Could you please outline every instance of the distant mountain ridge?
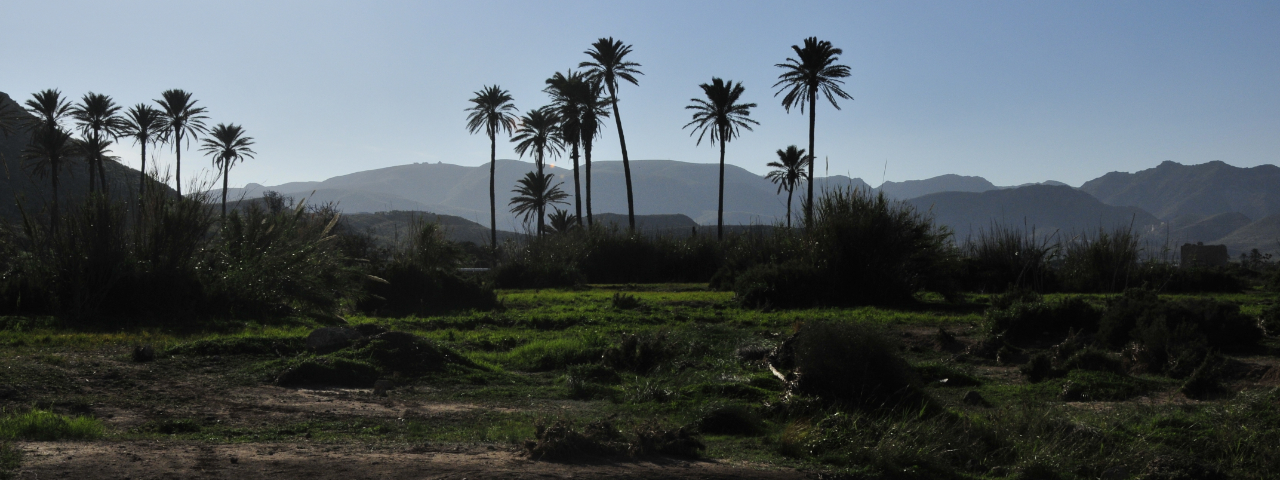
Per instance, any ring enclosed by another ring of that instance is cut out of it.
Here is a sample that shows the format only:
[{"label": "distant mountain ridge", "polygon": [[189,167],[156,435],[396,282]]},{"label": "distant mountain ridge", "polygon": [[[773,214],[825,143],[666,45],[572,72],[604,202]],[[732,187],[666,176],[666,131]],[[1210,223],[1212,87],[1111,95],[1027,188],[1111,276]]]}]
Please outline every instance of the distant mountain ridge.
[{"label": "distant mountain ridge", "polygon": [[1111,229],[1115,227],[1133,225],[1139,232],[1154,232],[1163,222],[1137,207],[1119,207],[1104,204],[1088,194],[1067,186],[1033,185],[1019,188],[990,190],[983,192],[945,192],[926,195],[905,202],[933,215],[935,223],[950,227],[960,243],[997,223],[1015,228],[1034,227],[1039,235],[1048,236],[1058,232],[1061,237],[1084,232],[1095,232],[1100,228]]},{"label": "distant mountain ridge", "polygon": [[1166,160],[1156,167],[1132,173],[1112,172],[1083,184],[1080,188],[1107,204],[1137,206],[1163,219],[1190,214],[1210,216],[1228,212],[1238,212],[1252,219],[1259,219],[1280,212],[1280,166],[1264,165],[1248,168],[1235,167],[1218,160],[1196,165],[1184,165]]}]

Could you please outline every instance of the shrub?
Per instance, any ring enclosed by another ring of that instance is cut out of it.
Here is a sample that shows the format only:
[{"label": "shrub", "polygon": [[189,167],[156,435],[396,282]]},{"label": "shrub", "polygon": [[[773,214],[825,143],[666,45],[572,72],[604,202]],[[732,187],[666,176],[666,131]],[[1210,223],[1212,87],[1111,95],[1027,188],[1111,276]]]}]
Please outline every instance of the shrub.
[{"label": "shrub", "polygon": [[366,297],[357,302],[358,309],[371,315],[400,317],[407,316],[427,316],[467,309],[492,310],[497,304],[497,297],[493,289],[481,284],[477,280],[463,278],[454,272],[437,269],[426,269],[415,263],[395,263],[376,273],[381,281],[367,280],[365,284]]},{"label": "shrub", "polygon": [[[927,288],[949,293],[953,290],[949,275],[955,266],[955,251],[949,245],[950,232],[943,228],[935,228],[930,218],[904,203],[890,201],[882,194],[874,196],[863,190],[838,189],[827,193],[818,201],[811,225],[806,225],[808,250],[800,257],[779,263],[777,267],[763,267],[734,281],[735,294],[754,305],[820,304],[829,305],[898,304],[911,302],[915,293]],[[807,292],[799,291],[795,283],[809,288]]]},{"label": "shrub", "polygon": [[1087,348],[1074,353],[1063,362],[1062,367],[1065,370],[1083,370],[1123,374],[1124,370],[1122,362],[1111,354],[1104,351],[1092,348]]},{"label": "shrub", "polygon": [[747,436],[760,434],[763,430],[763,425],[759,417],[747,407],[740,405],[727,405],[712,408],[700,417],[697,422],[698,430],[703,433],[727,435],[742,435]]},{"label": "shrub", "polygon": [[1129,287],[1137,286],[1135,279],[1138,270],[1141,251],[1138,234],[1129,226],[1115,228],[1111,232],[1101,227],[1093,237],[1086,232],[1076,237],[1065,245],[1063,259],[1060,271],[1063,286],[1070,291],[1085,292],[1119,292]]},{"label": "shrub", "polygon": [[961,271],[961,282],[966,289],[987,292],[999,292],[1010,288],[1037,291],[1047,291],[1056,287],[1057,278],[1051,264],[1060,250],[1059,244],[1050,242],[1051,237],[1038,237],[1034,227],[1021,229],[993,221],[988,229],[980,231],[977,238],[967,240],[961,249],[964,255]]},{"label": "shrub", "polygon": [[602,357],[604,365],[617,370],[629,371],[637,373],[648,373],[658,368],[672,354],[666,332],[661,331],[652,333],[636,334],[626,334],[617,345],[605,350]]},{"label": "shrub", "polygon": [[1264,311],[1259,320],[1259,326],[1264,330],[1267,335],[1276,336],[1280,336],[1280,304],[1276,304]]},{"label": "shrub", "polygon": [[1156,373],[1165,373],[1176,378],[1186,377],[1198,365],[1202,363],[1210,348],[1226,351],[1242,351],[1255,347],[1262,335],[1256,320],[1241,314],[1238,305],[1206,299],[1170,301],[1160,299],[1151,292],[1132,290],[1112,302],[1101,320],[1098,338],[1100,344],[1116,349],[1132,341],[1126,351],[1129,361],[1140,370]]},{"label": "shrub", "polygon": [[1225,393],[1225,388],[1220,381],[1222,374],[1222,359],[1214,354],[1206,355],[1202,362],[1188,377],[1179,390],[1189,398],[1198,399],[1207,399],[1214,395]]},{"label": "shrub", "polygon": [[918,387],[918,380],[911,368],[899,355],[897,347],[884,336],[866,326],[854,323],[828,321],[805,324],[768,359],[774,367],[785,372],[793,372],[789,388],[791,392],[819,397],[829,402],[864,408],[896,407],[917,408],[928,399]]},{"label": "shrub", "polygon": [[[1065,297],[1055,301],[1036,300],[1029,303],[1015,301],[1004,309],[993,308],[987,311],[986,318],[989,332],[995,335],[1002,335],[1009,341],[1022,342],[1040,339],[1056,339],[1064,337],[1072,330],[1086,332],[1097,331],[1101,311],[1081,297]],[[1033,300],[1039,297],[1028,297]]]}]

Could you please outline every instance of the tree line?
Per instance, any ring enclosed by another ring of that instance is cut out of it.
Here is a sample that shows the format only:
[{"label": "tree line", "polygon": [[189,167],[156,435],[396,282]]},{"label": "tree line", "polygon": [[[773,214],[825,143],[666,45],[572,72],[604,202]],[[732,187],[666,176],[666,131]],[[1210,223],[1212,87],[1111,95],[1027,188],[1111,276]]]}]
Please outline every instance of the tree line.
[{"label": "tree line", "polygon": [[[601,135],[601,118],[614,118],[621,150],[627,198],[629,231],[635,230],[634,199],[628,151],[617,99],[621,80],[638,86],[639,63],[626,60],[633,47],[611,37],[598,39],[585,53],[590,59],[579,64],[582,71],[557,72],[545,81],[551,103],[520,116],[510,93],[495,84],[475,92],[467,119],[468,131],[488,135],[491,145],[490,192],[491,216],[491,244],[496,247],[496,144],[498,133],[506,133],[516,145],[515,152],[522,157],[528,152],[534,159],[535,169],[519,179],[509,206],[527,222],[535,215],[537,236],[546,232],[545,219],[550,218],[554,230],[592,224],[591,154],[593,141]],[[766,177],[788,193],[787,224],[790,228],[792,198],[797,185],[808,183],[807,195],[802,199],[806,219],[812,219],[814,138],[818,97],[822,96],[838,110],[837,98],[853,99],[841,86],[850,74],[848,66],[837,63],[842,50],[812,36],[792,48],[796,55],[775,66],[783,70],[774,86],[788,114],[793,107],[809,113],[808,150],[793,145],[777,151],[778,161],[767,164],[774,169]],[[759,123],[749,117],[756,104],[742,102],[744,84],[713,77],[710,83],[699,84],[705,98],[692,98],[686,109],[692,110],[692,120],[685,125],[700,145],[704,139],[720,147],[720,162],[717,219],[717,239],[723,239],[725,145]],[[559,156],[567,148],[573,165],[574,215],[555,207],[569,197],[543,168],[547,156]],[[579,165],[579,147],[584,161]],[[555,210],[549,217],[546,208]],[[585,202],[585,224],[582,210]]]},{"label": "tree line", "polygon": [[51,230],[58,229],[59,210],[58,205],[59,174],[75,159],[83,160],[88,167],[89,193],[107,193],[106,162],[120,160],[111,154],[112,144],[123,139],[130,139],[142,147],[138,191],[139,198],[145,193],[147,146],[171,145],[175,156],[175,192],[182,196],[181,171],[181,153],[194,142],[199,142],[199,149],[212,159],[222,181],[222,216],[225,218],[229,171],[234,164],[254,157],[253,140],[241,125],[220,123],[210,128],[207,124],[207,108],[198,105],[191,92],[180,89],[165,90],[153,103],[139,103],[126,110],[107,95],[90,92],[74,103],[57,89],[47,89],[34,94],[25,103],[26,116],[9,104],[0,105],[0,134],[8,136],[20,131],[29,134],[29,140],[21,154],[31,172],[50,179],[52,190],[50,208]]}]

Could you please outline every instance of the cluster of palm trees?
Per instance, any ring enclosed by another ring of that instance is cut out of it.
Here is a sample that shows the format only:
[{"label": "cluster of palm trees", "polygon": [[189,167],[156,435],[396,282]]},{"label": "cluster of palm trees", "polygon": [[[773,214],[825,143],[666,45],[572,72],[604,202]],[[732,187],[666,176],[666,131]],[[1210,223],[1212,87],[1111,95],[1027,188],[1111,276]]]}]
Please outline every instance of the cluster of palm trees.
[{"label": "cluster of palm trees", "polygon": [[[51,177],[52,191],[50,207],[51,229],[57,230],[59,174],[74,159],[82,159],[88,165],[89,191],[107,193],[106,162],[120,160],[110,154],[113,143],[122,139],[131,139],[142,148],[138,194],[143,195],[147,185],[146,162],[148,145],[171,144],[175,155],[175,191],[181,196],[181,154],[192,142],[201,141],[200,148],[211,157],[223,181],[222,216],[226,214],[227,177],[233,164],[254,156],[253,141],[240,125],[219,123],[211,129],[206,125],[207,111],[186,90],[174,89],[164,91],[155,104],[141,103],[125,110],[108,95],[88,92],[75,104],[57,89],[48,89],[34,94],[25,104],[29,117],[16,112],[0,112],[0,132],[7,136],[17,130],[24,130],[30,134],[30,140],[22,155],[33,172]],[[81,138],[74,138],[71,130],[63,125],[69,119]]]},{"label": "cluster of palm trees", "polygon": [[[496,247],[496,195],[494,179],[496,168],[496,137],[501,131],[513,136],[518,155],[532,154],[537,169],[519,180],[509,206],[528,223],[531,216],[537,216],[536,233],[541,236],[546,230],[547,206],[556,210],[550,216],[552,230],[561,231],[583,223],[583,183],[579,173],[579,147],[584,156],[586,225],[592,225],[591,188],[591,165],[592,143],[600,134],[600,119],[612,116],[616,123],[622,154],[627,196],[629,230],[635,231],[634,201],[628,152],[617,99],[620,80],[638,85],[639,64],[625,59],[633,47],[611,37],[598,39],[586,53],[591,59],[580,64],[581,72],[558,72],[544,82],[552,103],[517,117],[512,95],[495,84],[475,92],[467,123],[470,133],[486,132],[491,142],[490,196],[492,244]],[[784,70],[775,86],[788,113],[794,107],[809,111],[808,150],[793,145],[777,152],[780,159],[767,165],[774,168],[766,177],[780,186],[777,192],[787,191],[787,224],[790,228],[792,195],[799,184],[808,183],[808,192],[803,201],[806,221],[812,218],[813,191],[814,130],[818,96],[823,96],[838,110],[837,98],[852,99],[840,86],[850,74],[848,66],[835,63],[843,52],[830,43],[810,36],[800,45],[791,46],[797,56],[775,66]],[[711,82],[699,85],[705,97],[691,99],[692,120],[683,127],[692,127],[699,146],[704,139],[720,147],[717,236],[723,238],[725,144],[759,123],[749,117],[756,104],[741,102],[744,85],[714,77]],[[542,170],[547,156],[558,156],[568,149],[573,163],[575,216],[553,205],[566,203],[567,194]]]}]

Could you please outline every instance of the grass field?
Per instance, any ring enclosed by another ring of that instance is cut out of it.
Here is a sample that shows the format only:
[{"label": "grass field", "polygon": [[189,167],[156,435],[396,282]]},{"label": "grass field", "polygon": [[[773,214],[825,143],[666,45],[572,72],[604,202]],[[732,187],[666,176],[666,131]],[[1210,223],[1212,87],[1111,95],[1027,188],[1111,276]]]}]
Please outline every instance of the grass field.
[{"label": "grass field", "polygon": [[[406,465],[423,452],[442,452],[475,459],[474,472],[487,471],[480,458],[496,451],[523,458],[527,442],[558,425],[592,436],[566,448],[602,447],[617,464],[692,453],[717,468],[748,468],[752,475],[870,478],[1265,478],[1280,470],[1280,343],[1269,337],[1255,351],[1229,356],[1239,368],[1225,379],[1225,391],[1199,401],[1178,393],[1184,381],[1155,375],[1079,370],[1031,384],[1015,363],[986,360],[962,352],[985,337],[987,296],[971,295],[958,305],[925,295],[911,308],[756,310],[739,307],[729,292],[710,291],[700,284],[597,285],[575,290],[499,291],[499,310],[423,318],[347,318],[355,326],[370,324],[428,339],[450,358],[447,368],[412,371],[359,351],[322,355],[306,351],[304,339],[317,324],[298,318],[270,324],[233,322],[176,329],[137,329],[107,332],[62,329],[50,318],[3,318],[0,334],[0,436],[28,454],[21,469],[44,472],[70,467],[40,442],[75,440],[91,459],[94,450],[152,445],[154,457],[187,450],[215,452],[302,450],[333,453],[360,451]],[[887,338],[911,367],[929,405],[921,407],[852,408],[789,391],[761,359],[803,325],[823,321],[865,324]],[[333,368],[349,364],[376,369],[389,388],[383,397],[364,385],[323,388],[277,387],[283,371],[305,364]],[[1255,316],[1275,300],[1269,293],[1217,295]],[[136,362],[134,346],[152,345],[155,359]],[[707,471],[661,471],[656,476],[708,476]],[[102,478],[133,470],[102,469]],[[641,457],[627,457],[627,445]]]}]

